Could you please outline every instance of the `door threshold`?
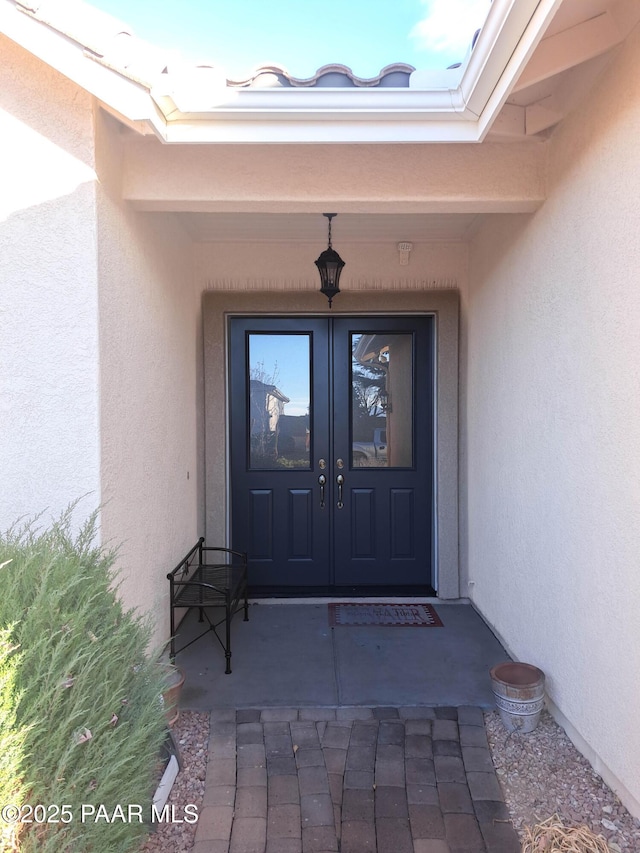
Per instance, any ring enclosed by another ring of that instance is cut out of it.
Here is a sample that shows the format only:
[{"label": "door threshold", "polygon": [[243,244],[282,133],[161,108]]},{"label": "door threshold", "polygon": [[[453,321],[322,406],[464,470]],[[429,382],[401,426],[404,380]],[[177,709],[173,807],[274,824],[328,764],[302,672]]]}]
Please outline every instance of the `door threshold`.
[{"label": "door threshold", "polygon": [[429,585],[385,588],[377,587],[311,588],[300,588],[254,587],[249,589],[249,598],[254,603],[266,602],[287,603],[331,603],[342,602],[355,603],[359,602],[376,603],[429,603],[439,600],[436,591]]},{"label": "door threshold", "polygon": [[349,604],[363,603],[384,604],[434,604],[443,603],[441,599],[434,595],[417,596],[415,595],[365,596],[319,596],[255,597],[250,595],[248,603],[258,605],[310,605],[344,603]]}]

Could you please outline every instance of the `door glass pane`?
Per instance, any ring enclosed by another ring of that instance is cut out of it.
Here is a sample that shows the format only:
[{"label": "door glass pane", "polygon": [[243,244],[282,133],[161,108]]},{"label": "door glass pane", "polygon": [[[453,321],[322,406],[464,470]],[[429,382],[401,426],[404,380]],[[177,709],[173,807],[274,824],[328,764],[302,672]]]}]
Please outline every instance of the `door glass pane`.
[{"label": "door glass pane", "polygon": [[310,469],[310,334],[254,334],[249,334],[249,382],[248,433],[250,437],[249,456],[249,468],[254,469]]},{"label": "door glass pane", "polygon": [[352,467],[413,467],[413,334],[358,333],[351,335],[352,364],[351,369],[352,404],[351,419],[352,441]]}]

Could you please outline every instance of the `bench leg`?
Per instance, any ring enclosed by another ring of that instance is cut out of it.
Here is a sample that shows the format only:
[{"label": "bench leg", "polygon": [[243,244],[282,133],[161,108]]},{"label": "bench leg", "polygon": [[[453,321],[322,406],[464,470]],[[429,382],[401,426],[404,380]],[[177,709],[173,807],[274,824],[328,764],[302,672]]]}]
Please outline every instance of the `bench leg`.
[{"label": "bench leg", "polygon": [[172,588],[169,605],[170,609],[170,660],[172,663],[175,662],[175,614],[173,604],[173,590]]},{"label": "bench leg", "polygon": [[225,655],[226,663],[225,674],[231,674],[231,620],[232,616],[231,609],[231,602],[228,593],[225,608],[226,612],[225,629]]}]

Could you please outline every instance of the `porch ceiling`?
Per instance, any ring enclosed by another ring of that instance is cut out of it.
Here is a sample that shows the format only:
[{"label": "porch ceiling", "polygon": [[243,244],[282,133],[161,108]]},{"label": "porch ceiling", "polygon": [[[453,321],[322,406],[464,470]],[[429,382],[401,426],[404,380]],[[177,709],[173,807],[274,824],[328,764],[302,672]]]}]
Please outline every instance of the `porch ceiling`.
[{"label": "porch ceiling", "polygon": [[[196,242],[306,243],[321,244],[326,236],[326,221],[316,213],[300,214],[230,213],[176,213],[177,217],[191,238]],[[467,240],[479,222],[480,214],[346,214],[340,214],[333,224],[333,233],[336,244],[367,242],[458,242]]]}]

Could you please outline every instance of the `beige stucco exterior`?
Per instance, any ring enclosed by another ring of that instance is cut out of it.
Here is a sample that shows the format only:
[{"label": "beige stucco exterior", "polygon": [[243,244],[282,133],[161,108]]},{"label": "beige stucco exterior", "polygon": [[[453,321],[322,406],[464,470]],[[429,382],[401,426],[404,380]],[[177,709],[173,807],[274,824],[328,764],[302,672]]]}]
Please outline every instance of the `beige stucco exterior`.
[{"label": "beige stucco exterior", "polygon": [[0,517],[3,530],[16,521],[42,514],[39,524],[48,522],[80,498],[74,517],[77,525],[98,507],[100,536],[105,545],[118,548],[121,590],[127,606],[153,610],[157,617],[156,643],[165,642],[169,628],[164,579],[169,566],[195,541],[202,526],[202,436],[202,343],[199,296],[194,287],[193,265],[187,239],[167,213],[152,218],[135,212],[120,199],[121,151],[119,125],[95,107],[93,98],[6,39],[2,39],[0,125],[3,135],[0,281],[2,400]]},{"label": "beige stucco exterior", "polygon": [[0,165],[0,318],[0,380],[2,391],[0,425],[0,514],[3,528],[21,517],[43,512],[48,519],[85,494],[92,508],[100,502],[99,395],[98,358],[98,275],[96,257],[96,197],[92,98],[4,38],[0,36],[0,132],[3,144]]},{"label": "beige stucco exterior", "polygon": [[164,146],[153,138],[133,138],[128,142],[122,189],[124,197],[141,210],[189,210],[323,212],[328,202],[339,206],[340,212],[467,212],[505,210],[518,212],[535,210],[545,198],[545,147],[528,142],[506,145],[489,143],[480,147],[467,146],[373,145],[344,146],[338,157],[332,145],[193,146],[186,157],[184,147]]},{"label": "beige stucco exterior", "polygon": [[639,218],[640,170],[637,146],[640,115],[640,33],[636,33],[589,103],[562,125],[549,144],[549,199],[535,215],[497,218],[481,229],[471,245],[469,287],[464,297],[466,364],[467,546],[471,598],[517,658],[530,661],[546,671],[550,697],[581,742],[589,744],[595,765],[627,786],[626,801],[640,814],[640,736],[635,720],[640,694],[640,576],[637,569],[640,552],[640,300],[637,231]]},{"label": "beige stucco exterior", "polygon": [[318,214],[336,205],[343,214],[480,214],[473,227],[456,241],[415,240],[408,267],[400,267],[396,243],[378,238],[335,242],[347,263],[334,314],[435,313],[437,318],[436,531],[439,596],[470,598],[514,655],[546,670],[551,707],[584,752],[635,814],[640,816],[640,741],[634,715],[640,699],[640,578],[640,454],[638,345],[640,290],[637,284],[640,181],[640,35],[636,28],[591,94],[547,139],[475,145],[168,145],[107,114],[95,97],[7,38],[0,41],[0,122],[4,192],[0,196],[1,528],[23,515],[54,516],[82,495],[78,516],[100,507],[101,541],[120,546],[121,593],[127,605],[151,610],[156,619],[156,642],[167,640],[166,573],[200,534],[226,541],[228,484],[225,318],[234,313],[326,313],[312,262],[324,245],[279,237],[258,240],[240,228],[238,240],[193,239],[179,213],[228,213],[239,227],[249,214]]},{"label": "beige stucco exterior", "polygon": [[122,148],[118,123],[99,110],[96,115],[96,156],[99,184],[97,196],[98,220],[97,230],[100,327],[100,463],[103,541],[118,546],[122,594],[129,605],[153,611],[157,621],[157,643],[166,640],[168,634],[167,573],[196,540],[201,528],[201,461],[202,373],[200,300],[194,285],[193,266],[189,242],[168,213],[150,217],[136,213],[120,199],[120,184]]}]

